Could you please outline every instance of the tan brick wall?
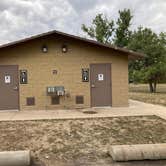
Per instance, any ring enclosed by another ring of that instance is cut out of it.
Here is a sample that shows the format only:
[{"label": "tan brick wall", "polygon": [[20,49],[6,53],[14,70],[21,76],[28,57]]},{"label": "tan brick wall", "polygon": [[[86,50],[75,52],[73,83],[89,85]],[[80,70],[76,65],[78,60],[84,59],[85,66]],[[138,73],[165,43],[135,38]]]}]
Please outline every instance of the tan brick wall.
[{"label": "tan brick wall", "polygon": [[[127,56],[120,53],[99,47],[95,46],[82,42],[56,36],[39,40],[40,39],[36,40],[13,47],[1,50],[0,55],[0,65],[19,65],[19,69],[28,69],[28,84],[22,85],[21,83],[19,92],[20,94],[20,106],[21,110],[27,110],[31,109],[34,110],[53,109],[61,107],[61,108],[84,107],[90,107],[90,82],[82,82],[82,78],[81,71],[82,68],[88,68],[91,63],[112,63],[112,71],[110,71],[112,74],[112,106],[128,106],[128,60]],[[55,105],[51,105],[51,98],[46,95],[46,86],[57,86],[61,85],[65,87],[66,91],[70,93],[71,97],[67,98],[61,97],[61,104],[57,106]],[[75,95],[84,95],[84,105],[75,105]],[[31,97],[34,96],[36,101],[35,106],[26,106],[26,97]],[[67,43],[69,49],[67,53],[62,53],[61,47],[64,42]],[[42,53],[41,48],[42,44],[47,44],[48,48],[49,48],[48,53]],[[57,70],[58,74],[53,76],[52,72],[53,70]]]}]

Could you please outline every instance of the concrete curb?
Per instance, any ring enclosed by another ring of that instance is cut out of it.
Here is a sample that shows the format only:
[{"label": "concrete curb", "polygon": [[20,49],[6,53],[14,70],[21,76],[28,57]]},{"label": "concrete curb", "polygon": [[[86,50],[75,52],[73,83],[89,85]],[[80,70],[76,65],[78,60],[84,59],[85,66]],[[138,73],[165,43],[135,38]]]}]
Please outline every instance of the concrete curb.
[{"label": "concrete curb", "polygon": [[3,151],[5,152],[0,152],[0,166],[30,166],[31,158],[31,156],[30,151]]},{"label": "concrete curb", "polygon": [[166,159],[166,144],[142,144],[140,145],[118,145],[110,146],[109,150],[109,154],[111,155],[113,160],[116,161],[122,161],[139,160],[157,160]]}]

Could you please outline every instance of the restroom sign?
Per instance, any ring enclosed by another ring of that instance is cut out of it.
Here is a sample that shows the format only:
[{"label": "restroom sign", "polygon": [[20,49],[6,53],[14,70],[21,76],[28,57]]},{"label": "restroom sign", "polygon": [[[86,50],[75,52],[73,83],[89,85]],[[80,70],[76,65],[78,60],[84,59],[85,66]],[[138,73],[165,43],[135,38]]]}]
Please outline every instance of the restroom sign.
[{"label": "restroom sign", "polygon": [[104,74],[98,74],[98,81],[103,81],[104,79]]},{"label": "restroom sign", "polygon": [[5,78],[5,83],[7,84],[11,83],[11,76],[10,75],[6,75]]}]

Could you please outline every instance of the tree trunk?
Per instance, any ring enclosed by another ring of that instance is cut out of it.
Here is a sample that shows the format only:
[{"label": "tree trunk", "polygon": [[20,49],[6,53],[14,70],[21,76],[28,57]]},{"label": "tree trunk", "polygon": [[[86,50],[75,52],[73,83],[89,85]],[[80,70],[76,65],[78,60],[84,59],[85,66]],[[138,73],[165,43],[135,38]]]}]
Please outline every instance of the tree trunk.
[{"label": "tree trunk", "polygon": [[150,82],[149,83],[150,92],[153,93],[154,91],[153,84],[154,83]]},{"label": "tree trunk", "polygon": [[153,92],[156,93],[157,82],[155,80],[154,85],[154,87]]}]

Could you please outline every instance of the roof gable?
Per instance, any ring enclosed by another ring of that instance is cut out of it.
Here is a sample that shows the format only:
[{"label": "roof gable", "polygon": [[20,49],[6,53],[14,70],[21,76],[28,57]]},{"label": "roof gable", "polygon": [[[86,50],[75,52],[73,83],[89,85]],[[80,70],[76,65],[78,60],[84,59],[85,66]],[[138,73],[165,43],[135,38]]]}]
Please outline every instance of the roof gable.
[{"label": "roof gable", "polygon": [[67,37],[77,40],[78,40],[91,44],[96,45],[98,46],[107,48],[117,51],[124,53],[129,56],[130,59],[135,59],[140,58],[145,56],[141,53],[136,52],[129,50],[125,48],[122,48],[111,45],[105,44],[92,40],[80,37],[73,35],[58,31],[54,30],[52,31],[51,31],[44,33],[36,35],[23,39],[9,43],[1,45],[0,44],[0,49],[12,46],[18,45],[22,43],[23,43],[39,38],[44,37],[50,35],[56,34]]}]

